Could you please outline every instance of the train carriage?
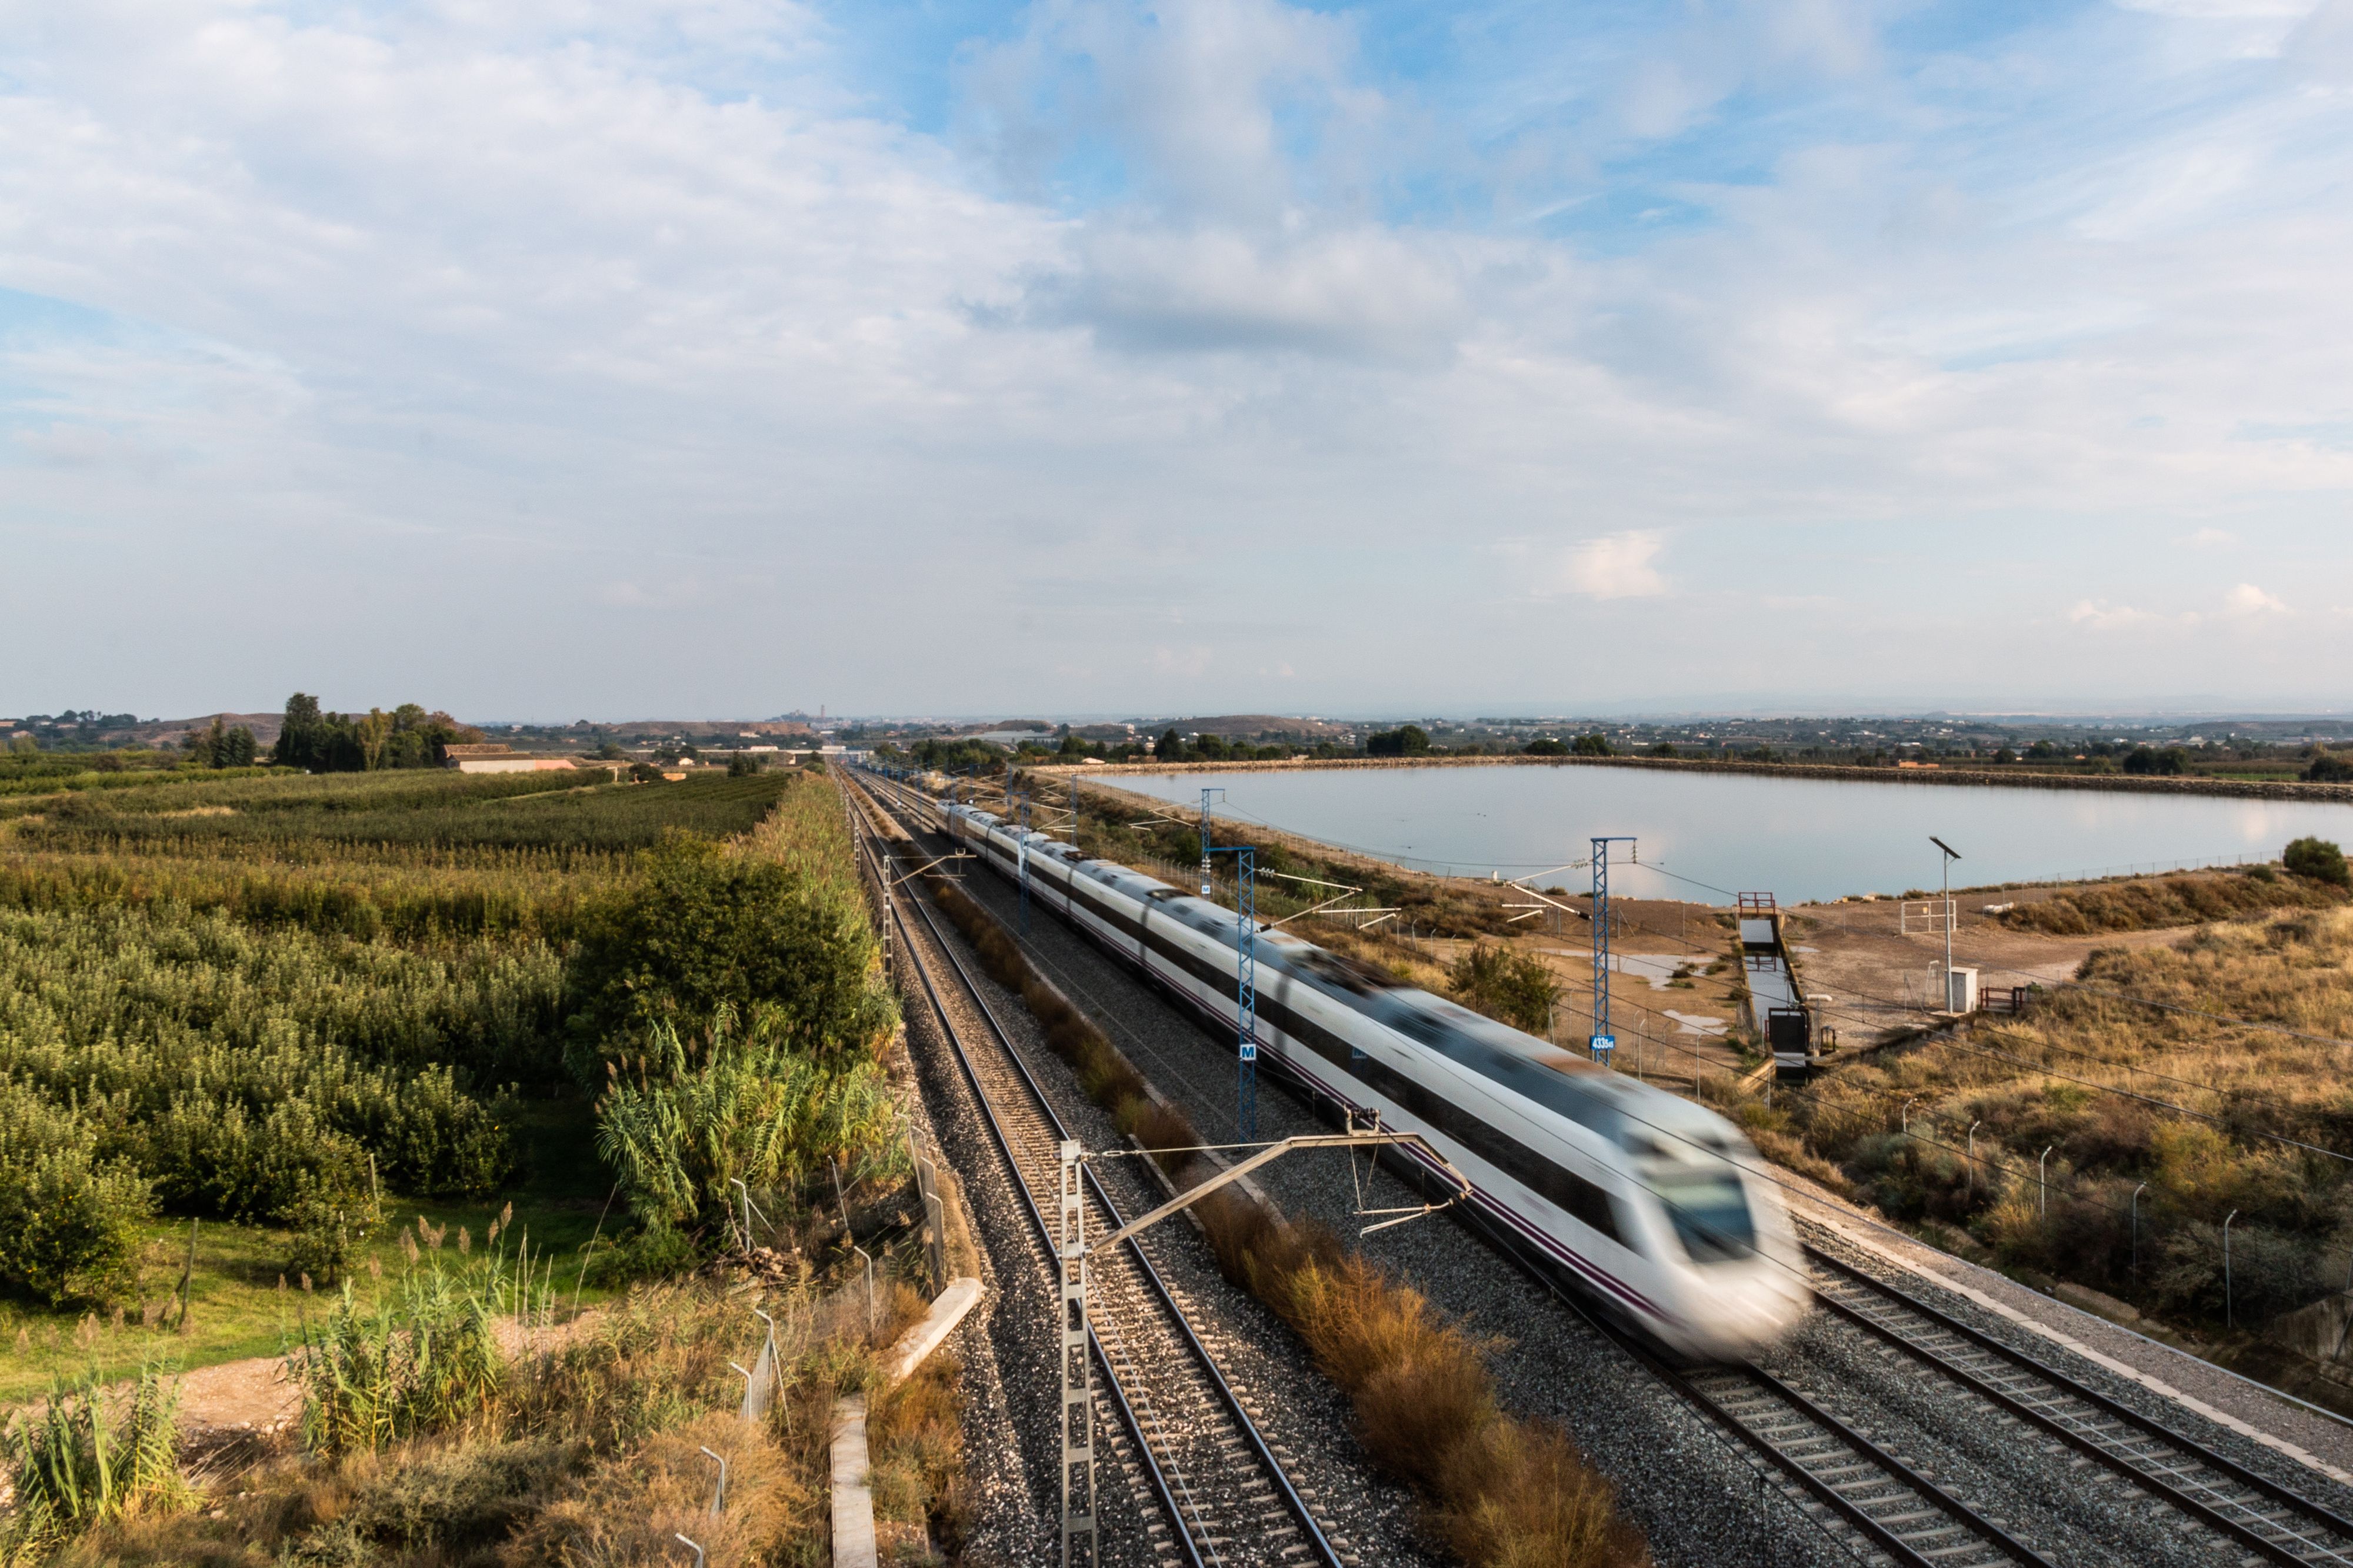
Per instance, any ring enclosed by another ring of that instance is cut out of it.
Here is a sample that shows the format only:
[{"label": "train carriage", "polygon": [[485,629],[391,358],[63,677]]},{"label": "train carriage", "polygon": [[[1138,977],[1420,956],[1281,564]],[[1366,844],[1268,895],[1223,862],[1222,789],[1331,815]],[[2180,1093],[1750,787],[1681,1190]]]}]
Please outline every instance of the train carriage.
[{"label": "train carriage", "polygon": [[[1627,1326],[1681,1353],[1741,1360],[1781,1338],[1807,1311],[1811,1291],[1778,1190],[1739,1131],[1708,1109],[1630,1079],[1290,933],[1263,931],[1256,941],[1259,1060],[1361,1119],[1377,1111],[1384,1126],[1421,1132],[1472,1182],[1474,1222]],[[1194,1009],[1207,1023],[1236,1026],[1239,916],[1128,868],[1099,859],[971,806],[942,804],[944,830],[1009,879],[1027,870],[1031,898]]]}]

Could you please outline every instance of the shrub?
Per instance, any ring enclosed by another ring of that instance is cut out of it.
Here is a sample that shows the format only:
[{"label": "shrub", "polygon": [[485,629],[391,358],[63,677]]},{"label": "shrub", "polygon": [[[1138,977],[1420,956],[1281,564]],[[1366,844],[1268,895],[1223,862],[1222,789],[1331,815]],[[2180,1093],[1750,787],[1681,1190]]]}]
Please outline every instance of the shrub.
[{"label": "shrub", "polygon": [[154,1211],[152,1184],[125,1163],[99,1158],[97,1131],[76,1115],[20,1086],[0,1081],[0,1283],[58,1305],[74,1300],[102,1303],[126,1293],[134,1282],[142,1237],[138,1224]]},{"label": "shrub", "polygon": [[1510,949],[1480,942],[1450,966],[1449,983],[1458,998],[1470,1007],[1538,1037],[1547,1030],[1560,986],[1546,965],[1535,957],[1514,952]]},{"label": "shrub", "polygon": [[508,1310],[511,1288],[502,1254],[494,1254],[454,1272],[442,1267],[438,1233],[431,1233],[435,1251],[412,1264],[371,1306],[362,1306],[348,1281],[326,1315],[315,1323],[304,1315],[299,1342],[286,1353],[287,1380],[302,1389],[301,1435],[307,1447],[326,1455],[375,1451],[402,1438],[445,1430],[491,1412],[500,1394],[504,1367],[494,1324]]},{"label": "shrub", "polygon": [[1609,757],[1615,755],[1615,751],[1605,735],[1598,731],[1578,736],[1576,740],[1572,749],[1575,754],[1582,756]]},{"label": "shrub", "polygon": [[2353,782],[2353,761],[2338,754],[2323,752],[2314,756],[2300,776],[2306,782],[2333,783]]},{"label": "shrub", "polygon": [[603,1079],[599,1067],[657,1023],[712,1019],[725,1006],[746,1017],[766,1007],[792,1054],[831,1063],[871,1049],[895,1022],[892,1004],[868,973],[877,950],[862,908],[851,895],[765,857],[729,854],[711,842],[673,834],[648,857],[633,883],[589,909],[570,970],[574,1070],[593,1081]]},{"label": "shrub", "polygon": [[2314,837],[2305,837],[2289,843],[2284,851],[2283,861],[2287,870],[2295,875],[2339,887],[2353,886],[2353,873],[2349,873],[2345,857],[2338,844]]}]

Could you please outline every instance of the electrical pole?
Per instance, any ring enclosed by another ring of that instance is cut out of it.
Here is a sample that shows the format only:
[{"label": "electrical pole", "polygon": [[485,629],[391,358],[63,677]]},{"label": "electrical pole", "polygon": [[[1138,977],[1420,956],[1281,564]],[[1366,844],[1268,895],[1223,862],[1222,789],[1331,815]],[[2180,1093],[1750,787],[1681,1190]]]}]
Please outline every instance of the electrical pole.
[{"label": "electrical pole", "polygon": [[1944,854],[1943,872],[1944,907],[1942,912],[1946,931],[1945,961],[1943,978],[1944,998],[1943,1011],[1949,1014],[1959,1011],[1955,1005],[1953,979],[1953,944],[1955,915],[1949,887],[1950,865],[1961,857],[1940,838],[1931,835],[1931,840]]},{"label": "electrical pole", "polygon": [[1607,1066],[1616,1045],[1610,1024],[1608,845],[1612,842],[1636,843],[1631,836],[1597,836],[1590,838],[1592,869],[1594,997],[1592,1031],[1588,1041],[1590,1059]]},{"label": "electrical pole", "polygon": [[1223,789],[1203,788],[1200,834],[1202,897],[1211,898],[1210,857],[1213,853],[1234,853],[1237,858],[1237,1009],[1238,1051],[1237,1112],[1240,1139],[1245,1142],[1255,1141],[1255,1067],[1259,1047],[1255,1036],[1255,968],[1254,846],[1213,846],[1211,829],[1210,797],[1223,795]]}]

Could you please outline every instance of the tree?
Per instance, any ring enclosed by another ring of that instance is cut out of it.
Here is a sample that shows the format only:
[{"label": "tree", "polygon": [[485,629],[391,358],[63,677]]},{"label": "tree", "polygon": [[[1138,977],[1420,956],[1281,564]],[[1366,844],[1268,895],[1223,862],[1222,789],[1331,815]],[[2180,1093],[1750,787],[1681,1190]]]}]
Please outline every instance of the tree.
[{"label": "tree", "polygon": [[754,775],[764,770],[764,761],[762,757],[739,751],[730,753],[727,770],[729,777],[744,777]]},{"label": "tree", "polygon": [[272,761],[279,764],[317,771],[322,761],[325,728],[319,702],[316,697],[298,692],[289,698],[284,710],[280,735],[273,749]]},{"label": "tree", "polygon": [[1428,733],[1418,726],[1409,723],[1392,731],[1376,732],[1368,736],[1366,742],[1366,754],[1376,756],[1425,755],[1431,750]]},{"label": "tree", "polygon": [[1154,754],[1156,760],[1166,762],[1177,762],[1185,760],[1186,749],[1183,742],[1176,730],[1173,726],[1165,731],[1154,749]]},{"label": "tree", "polygon": [[386,749],[392,737],[395,721],[394,716],[373,707],[368,715],[357,724],[356,729],[364,771],[376,771],[385,766]]},{"label": "tree", "polygon": [[1605,735],[1599,731],[1580,735],[1577,738],[1572,748],[1574,754],[1584,756],[1608,757],[1615,754],[1614,750]]},{"label": "tree", "polygon": [[2283,861],[2288,872],[2312,879],[2339,886],[2353,886],[2353,873],[2349,873],[2345,857],[2338,844],[2314,837],[2305,837],[2291,842],[2284,849]]},{"label": "tree", "polygon": [[2332,752],[2321,752],[2314,756],[2300,776],[2306,782],[2335,783],[2353,782],[2353,762]]},{"label": "tree", "polygon": [[2146,745],[2136,745],[2122,760],[2124,773],[2139,775],[2174,775],[2185,773],[2188,767],[2188,754],[2182,747],[2173,747],[2158,752]]},{"label": "tree", "polygon": [[636,879],[588,908],[567,977],[572,1039],[566,1060],[591,1083],[603,1079],[601,1062],[634,1052],[657,1023],[693,1028],[728,1006],[744,1017],[771,1006],[782,1038],[795,1055],[828,1062],[868,1051],[894,1016],[891,1003],[867,973],[874,941],[860,911],[847,900],[773,862],[729,853],[706,839],[673,833],[645,857]]},{"label": "tree", "polygon": [[1652,747],[1650,754],[1654,757],[1664,758],[1672,758],[1679,754],[1673,744],[1666,742],[1660,742]]},{"label": "tree", "polygon": [[1524,754],[1541,756],[1558,756],[1567,754],[1569,750],[1567,745],[1556,738],[1543,737],[1531,741],[1524,749]]}]

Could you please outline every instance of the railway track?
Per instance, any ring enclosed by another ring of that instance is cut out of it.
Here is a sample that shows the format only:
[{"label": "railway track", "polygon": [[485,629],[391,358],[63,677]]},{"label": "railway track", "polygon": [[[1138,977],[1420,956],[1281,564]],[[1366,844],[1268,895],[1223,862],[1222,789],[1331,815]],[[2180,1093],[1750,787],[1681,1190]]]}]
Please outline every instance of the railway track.
[{"label": "railway track", "polygon": [[[1167,1522],[1148,1528],[1154,1554],[1166,1568],[1300,1568],[1306,1563],[1354,1568],[1358,1559],[1325,1530],[1220,1369],[1204,1335],[1139,1245],[1089,1258],[1090,1335],[1103,1375],[1097,1392],[1109,1405],[1101,1430],[1124,1430],[1134,1449],[1106,1444],[1116,1457],[1135,1461]],[[1041,1249],[1039,1266],[1050,1272],[1055,1242],[1041,1201],[1057,1202],[1060,1145],[1069,1134],[976,981],[923,900],[895,897],[889,903],[899,960],[912,970],[1008,1166]],[[852,823],[860,853],[878,879],[903,874],[899,858],[862,813],[890,811],[861,788]],[[1103,1237],[1126,1223],[1118,1205],[1087,1169],[1088,1231]]]},{"label": "railway track", "polygon": [[1800,1491],[1836,1517],[1859,1539],[1846,1542],[1863,1560],[1900,1564],[1905,1568],[2000,1568],[2008,1563],[2055,1568],[2038,1550],[2014,1534],[2005,1520],[1989,1517],[1945,1489],[1911,1462],[1877,1443],[1864,1427],[1831,1411],[1816,1396],[1759,1367],[1714,1364],[1694,1367],[1673,1364],[1641,1341],[1588,1316],[1588,1320],[1679,1395],[1777,1468]]},{"label": "railway track", "polygon": [[2033,1355],[1997,1340],[1908,1291],[1809,1245],[1818,1300],[1826,1310],[1936,1371],[1976,1397],[2069,1447],[2246,1552],[2248,1561],[2353,1567],[2353,1521],[2131,1408]]}]

